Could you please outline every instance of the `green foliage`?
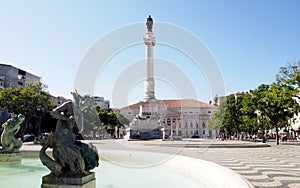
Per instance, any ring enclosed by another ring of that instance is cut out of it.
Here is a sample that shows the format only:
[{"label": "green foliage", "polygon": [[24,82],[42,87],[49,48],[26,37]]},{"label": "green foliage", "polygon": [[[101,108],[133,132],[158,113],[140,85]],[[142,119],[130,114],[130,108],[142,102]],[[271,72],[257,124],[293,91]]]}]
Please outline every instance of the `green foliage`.
[{"label": "green foliage", "polygon": [[280,67],[280,71],[279,72],[276,76],[276,81],[281,85],[286,85],[293,86],[297,88],[299,88],[300,86],[300,61],[296,62],[287,64],[288,65],[284,67]]},{"label": "green foliage", "polygon": [[[266,116],[270,120],[271,124],[271,128],[275,128],[277,134],[278,136],[278,128],[281,128],[287,125],[288,120],[294,116],[300,109],[299,104],[293,99],[297,94],[297,90],[290,86],[286,85],[281,85],[273,83],[272,85],[266,85],[264,84],[259,86],[255,93],[257,100],[257,109],[262,117]],[[277,140],[277,144],[279,144],[279,137],[277,136]]]},{"label": "green foliage", "polygon": [[255,132],[258,130],[257,117],[257,106],[256,108],[257,103],[257,99],[253,93],[252,91],[245,93],[244,97],[243,95],[242,105],[243,123],[243,130],[250,133]]},{"label": "green foliage", "polygon": [[53,108],[54,108],[54,104],[50,97],[48,93],[44,92],[45,86],[40,82],[36,84],[31,83],[27,84],[24,88],[16,87],[3,88],[0,92],[0,108],[7,110],[12,113],[25,115],[25,122],[22,128],[21,133],[21,138],[23,138],[24,133],[27,127],[27,125],[31,118],[40,115],[44,114],[44,112],[48,111]]},{"label": "green foliage", "polygon": [[226,108],[224,122],[224,126],[233,131],[238,133],[241,131],[242,119],[243,118],[242,113],[242,99],[244,99],[240,96],[231,95],[227,96],[225,100],[226,102]]},{"label": "green foliage", "polygon": [[[261,84],[256,90],[246,93],[242,96],[229,95],[222,102],[217,110],[213,112],[207,126],[210,129],[214,129],[227,130],[228,133],[235,132],[240,133],[241,131],[250,132],[255,132],[260,129],[263,131],[269,129],[275,128],[278,136],[278,129],[287,126],[288,122],[300,109],[299,105],[295,99],[298,93],[298,89],[294,89],[292,85],[274,83],[270,85]],[[277,143],[279,143],[279,139],[277,136]]]},{"label": "green foliage", "polygon": [[97,109],[97,113],[103,125],[102,125],[105,130],[112,135],[114,133],[115,127],[119,128],[125,125],[128,125],[130,121],[125,117],[119,113],[117,112],[107,112],[107,110],[98,107]]},{"label": "green foliage", "polygon": [[211,130],[216,129],[222,129],[223,127],[224,115],[225,117],[226,104],[225,100],[223,100],[218,107],[217,110],[213,111],[211,116],[206,126],[206,128]]}]

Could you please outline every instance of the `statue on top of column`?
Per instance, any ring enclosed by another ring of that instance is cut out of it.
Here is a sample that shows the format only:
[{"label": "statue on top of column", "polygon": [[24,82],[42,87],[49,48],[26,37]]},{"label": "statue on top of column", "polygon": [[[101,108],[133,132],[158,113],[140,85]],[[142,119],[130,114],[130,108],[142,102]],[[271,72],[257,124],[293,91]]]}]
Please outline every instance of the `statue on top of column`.
[{"label": "statue on top of column", "polygon": [[150,14],[149,17],[148,16],[146,24],[147,26],[147,30],[151,32],[152,32],[153,22],[153,20]]}]

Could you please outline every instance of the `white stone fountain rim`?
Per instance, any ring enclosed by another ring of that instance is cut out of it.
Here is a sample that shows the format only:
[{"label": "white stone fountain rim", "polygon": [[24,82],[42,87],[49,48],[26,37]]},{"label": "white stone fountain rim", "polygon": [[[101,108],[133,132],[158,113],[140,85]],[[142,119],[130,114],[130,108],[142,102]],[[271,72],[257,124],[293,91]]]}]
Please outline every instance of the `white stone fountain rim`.
[{"label": "white stone fountain rim", "polygon": [[[217,188],[252,188],[253,186],[240,175],[237,173],[227,168],[212,162],[185,156],[175,155],[170,158],[168,154],[150,152],[140,151],[115,150],[101,150],[101,157],[107,160],[113,164],[119,164],[125,168],[130,168],[129,162],[132,160],[136,161],[132,165],[137,163],[142,164],[154,164],[152,165],[145,165],[144,168],[150,168],[157,165],[161,165],[162,167],[171,169],[179,173],[192,178],[195,180],[200,182],[208,187]],[[155,162],[158,159],[167,159],[159,163]],[[119,163],[123,162],[126,161],[126,165]],[[140,168],[136,166],[132,168]]]}]

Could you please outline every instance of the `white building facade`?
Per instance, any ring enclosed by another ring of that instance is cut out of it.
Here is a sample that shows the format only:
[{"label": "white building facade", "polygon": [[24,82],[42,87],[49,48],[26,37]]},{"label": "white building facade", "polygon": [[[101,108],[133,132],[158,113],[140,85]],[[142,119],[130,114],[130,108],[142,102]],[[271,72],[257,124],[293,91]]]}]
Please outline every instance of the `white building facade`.
[{"label": "white building facade", "polygon": [[94,96],[92,97],[95,102],[96,106],[100,107],[101,108],[105,108],[103,109],[109,110],[110,108],[110,102],[109,100],[105,100],[104,97]]},{"label": "white building facade", "polygon": [[[152,116],[158,116],[158,123],[161,128],[165,128],[167,136],[174,137],[180,137],[185,138],[198,137],[202,138],[204,137],[215,138],[218,132],[214,130],[207,130],[206,126],[210,118],[212,112],[218,108],[213,105],[195,100],[159,100],[159,110],[157,114],[144,113],[145,118]],[[120,113],[132,121],[140,112],[140,105],[141,104],[137,103],[120,109]]]}]

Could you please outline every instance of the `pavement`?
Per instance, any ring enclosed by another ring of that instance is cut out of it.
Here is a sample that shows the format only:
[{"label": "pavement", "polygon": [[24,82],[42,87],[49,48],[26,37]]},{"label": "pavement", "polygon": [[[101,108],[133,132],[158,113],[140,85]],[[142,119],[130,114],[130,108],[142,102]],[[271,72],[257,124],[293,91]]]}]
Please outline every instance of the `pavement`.
[{"label": "pavement", "polygon": [[[300,188],[300,142],[283,142],[278,145],[274,142],[268,142],[265,144],[259,142],[239,141],[224,141],[204,139],[192,139],[180,141],[163,141],[159,140],[145,141],[128,141],[121,139],[116,139],[112,140],[94,140],[86,141],[94,144],[100,153],[105,150],[131,150],[164,153],[172,155],[181,155],[213,162],[230,169],[239,174],[255,188]],[[28,156],[37,157],[40,146],[32,143],[24,143],[21,149],[22,155]]]}]

